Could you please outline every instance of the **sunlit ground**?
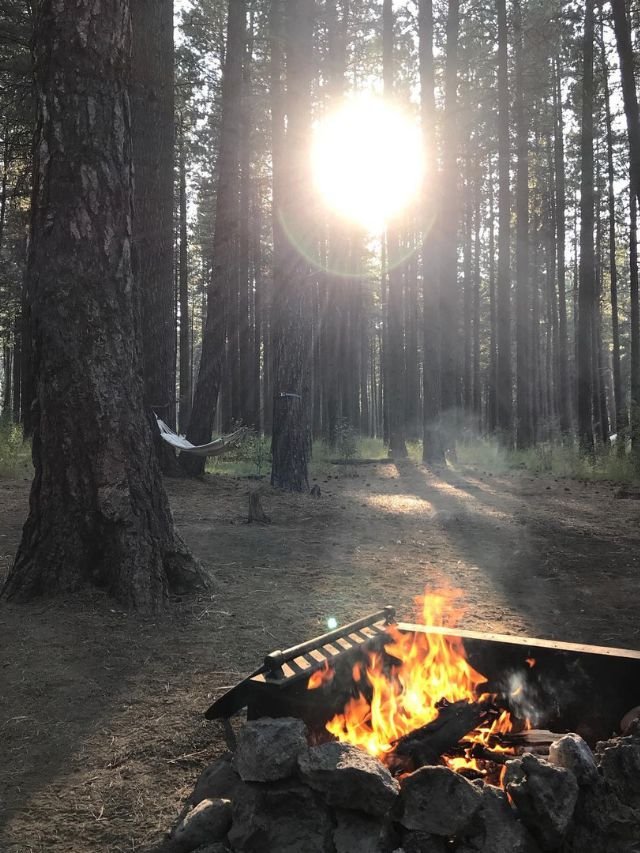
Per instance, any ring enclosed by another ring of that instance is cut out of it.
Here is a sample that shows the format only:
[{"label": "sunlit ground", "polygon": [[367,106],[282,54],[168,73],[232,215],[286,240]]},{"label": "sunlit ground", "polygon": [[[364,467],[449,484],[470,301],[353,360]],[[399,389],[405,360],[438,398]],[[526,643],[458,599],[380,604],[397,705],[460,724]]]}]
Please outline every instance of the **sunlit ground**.
[{"label": "sunlit ground", "polygon": [[420,190],[423,173],[423,161],[420,131],[417,125],[407,113],[381,99],[361,96],[347,100],[340,108],[329,114],[316,125],[312,155],[315,186],[327,207],[339,216],[356,224],[373,234],[379,233],[415,199]]}]

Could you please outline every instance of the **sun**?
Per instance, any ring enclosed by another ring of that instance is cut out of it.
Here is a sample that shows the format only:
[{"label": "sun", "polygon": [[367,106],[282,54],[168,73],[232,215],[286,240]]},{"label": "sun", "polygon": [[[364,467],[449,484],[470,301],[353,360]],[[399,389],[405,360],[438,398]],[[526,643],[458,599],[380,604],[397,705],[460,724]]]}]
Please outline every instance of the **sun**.
[{"label": "sun", "polygon": [[420,130],[406,113],[381,99],[362,97],[350,100],[341,107],[324,118],[315,126],[312,153],[314,183],[326,206],[340,216],[353,222],[373,233],[378,233],[407,207],[419,192],[423,173],[423,162]]}]

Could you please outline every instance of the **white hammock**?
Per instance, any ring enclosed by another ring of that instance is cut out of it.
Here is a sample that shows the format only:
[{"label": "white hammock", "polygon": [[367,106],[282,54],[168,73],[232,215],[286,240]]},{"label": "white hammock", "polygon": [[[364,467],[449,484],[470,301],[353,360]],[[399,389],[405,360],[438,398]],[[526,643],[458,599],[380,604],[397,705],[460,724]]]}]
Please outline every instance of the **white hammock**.
[{"label": "white hammock", "polygon": [[156,416],[156,419],[161,436],[166,442],[180,451],[200,456],[217,456],[223,454],[236,444],[243,438],[246,431],[246,427],[242,427],[231,434],[203,445],[196,446],[189,442],[186,438],[175,433],[166,423]]}]

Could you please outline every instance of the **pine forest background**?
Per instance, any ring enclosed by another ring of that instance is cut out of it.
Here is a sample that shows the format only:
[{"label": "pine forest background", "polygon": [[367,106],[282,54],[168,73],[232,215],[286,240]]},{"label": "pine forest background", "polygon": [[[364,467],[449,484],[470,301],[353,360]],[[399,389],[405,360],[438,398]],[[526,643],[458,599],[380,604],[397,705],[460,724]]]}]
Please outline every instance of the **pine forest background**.
[{"label": "pine forest background", "polygon": [[[639,177],[634,63],[640,29],[638,5],[550,0],[434,0],[366,2],[362,0],[197,0],[134,3],[131,94],[136,184],[135,267],[142,288],[146,406],[197,444],[242,422],[269,436],[279,415],[279,400],[300,399],[302,430],[333,445],[344,428],[382,439],[401,457],[408,441],[423,441],[423,460],[436,463],[461,440],[487,435],[518,449],[562,441],[589,454],[608,448],[613,433],[619,453],[640,448],[640,367],[636,211]],[[38,3],[1,0],[0,13],[0,412],[29,436],[31,399],[29,305],[23,288],[29,228],[35,105],[31,48]],[[427,170],[417,202],[379,236],[327,213],[317,200],[304,154],[314,123],[350,92],[374,91],[406,107],[422,128]],[[304,472],[288,480],[293,488],[304,486]]]}]

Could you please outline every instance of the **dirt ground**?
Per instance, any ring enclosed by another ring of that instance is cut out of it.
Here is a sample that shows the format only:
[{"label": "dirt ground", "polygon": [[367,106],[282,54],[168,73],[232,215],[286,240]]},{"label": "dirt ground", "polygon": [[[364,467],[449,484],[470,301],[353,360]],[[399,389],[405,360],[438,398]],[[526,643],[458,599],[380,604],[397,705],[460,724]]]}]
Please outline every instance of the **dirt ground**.
[{"label": "dirt ground", "polygon": [[[537,478],[518,473],[497,475],[472,467],[449,468],[435,474],[408,462],[336,467],[319,479],[322,497],[278,495],[262,484],[263,506],[274,522],[267,528],[244,524],[251,481],[220,476],[168,483],[176,522],[194,551],[213,574],[213,587],[207,595],[175,602],[166,616],[144,619],[126,613],[105,597],[87,594],[68,601],[39,601],[27,606],[0,604],[0,853],[122,853],[143,850],[170,826],[201,769],[224,748],[219,725],[201,717],[210,702],[259,664],[265,652],[291,645],[324,631],[328,616],[347,622],[389,603],[404,617],[412,616],[412,598],[427,586],[450,585],[463,589],[467,628],[639,648],[638,597],[640,500],[615,499],[615,485]],[[0,481],[0,581],[8,569],[27,510],[28,481]]]}]

